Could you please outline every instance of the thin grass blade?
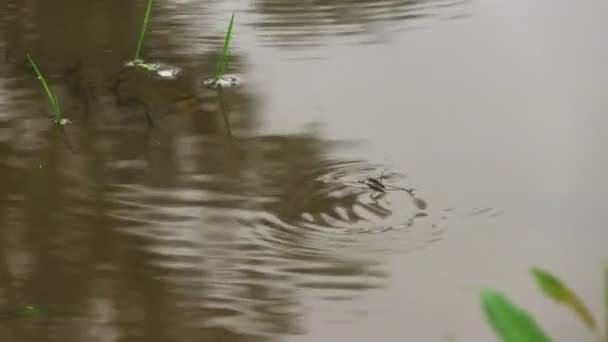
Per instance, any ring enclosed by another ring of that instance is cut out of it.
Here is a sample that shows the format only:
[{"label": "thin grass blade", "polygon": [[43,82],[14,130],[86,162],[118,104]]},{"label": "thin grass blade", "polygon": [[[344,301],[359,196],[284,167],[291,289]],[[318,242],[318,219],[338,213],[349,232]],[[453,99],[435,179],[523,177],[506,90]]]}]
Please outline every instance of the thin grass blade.
[{"label": "thin grass blade", "polygon": [[26,55],[36,74],[38,79],[39,79],[51,104],[51,106],[55,116],[55,123],[62,123],[62,116],[59,107],[58,102],[54,94],[36,64],[28,53]]},{"label": "thin grass blade", "polygon": [[604,325],[604,331],[606,339],[607,342],[608,342],[608,263],[606,263],[604,269],[604,317],[605,321]]},{"label": "thin grass blade", "polygon": [[134,60],[138,60],[146,31],[151,13],[153,0],[148,0],[147,6],[142,25],[140,31],[140,33],[136,49]]},{"label": "thin grass blade", "polygon": [[591,313],[575,293],[565,285],[562,281],[552,274],[537,267],[532,266],[530,271],[537,284],[545,295],[557,302],[566,306],[576,313],[583,321],[586,325],[594,331],[597,331],[597,327],[596,322]]},{"label": "thin grass blade", "polygon": [[220,59],[217,66],[216,73],[216,79],[218,79],[224,75],[228,63],[229,47],[230,43],[232,34],[232,30],[234,21],[234,14],[232,14],[227,31],[225,35],[224,43],[221,55],[220,54]]},{"label": "thin grass blade", "polygon": [[542,329],[531,315],[527,312],[513,304],[508,298],[498,291],[491,289],[482,289],[479,294],[486,317],[495,332],[500,338],[502,342],[549,342],[550,340]]}]

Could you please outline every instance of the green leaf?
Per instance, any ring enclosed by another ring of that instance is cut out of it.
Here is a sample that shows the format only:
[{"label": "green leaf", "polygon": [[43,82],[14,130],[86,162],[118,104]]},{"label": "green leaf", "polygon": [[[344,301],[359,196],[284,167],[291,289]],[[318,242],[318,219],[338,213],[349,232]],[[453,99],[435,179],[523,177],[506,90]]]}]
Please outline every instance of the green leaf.
[{"label": "green leaf", "polygon": [[562,281],[552,274],[537,267],[533,266],[530,271],[536,281],[536,282],[545,295],[562,304],[568,307],[578,315],[588,327],[595,331],[598,329],[596,323],[590,312],[574,292],[565,285]]},{"label": "green leaf", "polygon": [[608,264],[606,264],[604,270],[604,311],[605,325],[604,330],[606,335],[608,335]]},{"label": "green leaf", "polygon": [[40,71],[35,63],[31,57],[28,52],[26,55],[37,76],[38,79],[41,83],[49,100],[52,109],[55,116],[55,123],[60,123],[63,121],[60,109],[58,103],[57,99]]},{"label": "green leaf", "polygon": [[143,44],[145,33],[147,29],[150,16],[151,13],[153,0],[148,0],[146,10],[140,31],[140,33],[138,41],[134,58],[134,60],[138,60],[140,55],[140,51]]},{"label": "green leaf", "polygon": [[479,294],[484,311],[487,319],[493,328],[496,334],[500,337],[502,342],[548,342],[550,340],[541,328],[530,314],[522,309],[516,306],[505,296],[497,290],[489,289],[482,289]]},{"label": "green leaf", "polygon": [[216,79],[218,79],[224,75],[228,63],[229,47],[230,43],[232,34],[232,30],[234,19],[234,14],[232,14],[227,31],[225,35],[224,43],[221,56],[216,69]]}]

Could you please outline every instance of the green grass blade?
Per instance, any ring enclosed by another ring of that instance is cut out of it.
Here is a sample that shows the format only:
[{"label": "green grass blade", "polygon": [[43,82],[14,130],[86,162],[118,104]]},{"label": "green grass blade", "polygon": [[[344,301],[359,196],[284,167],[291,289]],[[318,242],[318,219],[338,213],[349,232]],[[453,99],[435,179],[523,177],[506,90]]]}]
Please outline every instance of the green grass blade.
[{"label": "green grass blade", "polygon": [[228,63],[229,47],[230,43],[232,34],[232,30],[234,21],[234,14],[232,14],[227,31],[225,35],[223,48],[220,57],[216,70],[216,79],[218,79],[224,75]]},{"label": "green grass blade", "polygon": [[604,315],[605,323],[604,332],[606,337],[606,341],[608,342],[608,263],[607,263],[604,268]]},{"label": "green grass blade", "polygon": [[537,267],[532,266],[530,271],[537,284],[546,296],[566,306],[576,313],[590,329],[597,332],[597,327],[596,322],[588,309],[573,291],[566,286],[560,279],[548,272]]},{"label": "green grass blade", "polygon": [[498,291],[491,289],[482,289],[479,294],[486,317],[495,332],[500,338],[502,342],[549,342],[550,340],[541,328],[530,314],[512,303],[508,298]]},{"label": "green grass blade", "polygon": [[43,87],[50,102],[55,118],[55,123],[62,123],[62,116],[59,107],[58,102],[53,92],[35,63],[29,54],[26,54],[27,57]]},{"label": "green grass blade", "polygon": [[153,0],[148,0],[147,6],[140,32],[139,38],[135,53],[134,60],[138,60],[146,31],[151,13]]}]

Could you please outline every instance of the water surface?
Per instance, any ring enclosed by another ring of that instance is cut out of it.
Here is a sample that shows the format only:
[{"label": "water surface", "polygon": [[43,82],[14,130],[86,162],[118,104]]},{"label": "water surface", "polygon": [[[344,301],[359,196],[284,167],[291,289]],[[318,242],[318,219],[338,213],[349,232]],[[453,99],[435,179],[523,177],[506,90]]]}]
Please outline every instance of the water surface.
[{"label": "water surface", "polygon": [[[532,263],[552,270],[572,286],[601,318],[601,264],[605,258],[608,161],[604,154],[608,76],[607,4],[597,1],[353,1],[156,1],[143,51],[144,59],[181,67],[179,77],[168,81],[132,68],[119,72],[134,52],[145,1],[57,2],[10,0],[0,18],[0,308],[34,304],[48,309],[41,317],[0,321],[0,339],[8,341],[336,341],[443,341],[450,334],[460,340],[493,340],[474,293],[481,286],[497,287],[528,308],[556,341],[591,341],[591,336],[570,313],[541,297],[527,273]],[[213,75],[225,28],[233,11],[236,15],[230,71],[242,77],[242,85],[219,92],[200,87],[203,80]],[[53,88],[70,125],[54,127],[48,101],[24,58],[31,52]],[[421,210],[404,190],[378,196],[358,181],[383,176],[386,184],[410,189],[429,206]]]}]

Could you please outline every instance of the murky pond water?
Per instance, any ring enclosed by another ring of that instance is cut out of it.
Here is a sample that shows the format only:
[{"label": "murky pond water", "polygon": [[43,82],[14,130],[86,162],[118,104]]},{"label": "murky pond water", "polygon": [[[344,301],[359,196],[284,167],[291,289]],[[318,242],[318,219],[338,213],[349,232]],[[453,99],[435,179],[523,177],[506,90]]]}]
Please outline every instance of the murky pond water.
[{"label": "murky pond water", "polygon": [[[452,335],[459,341],[488,341],[494,338],[482,315],[475,290],[485,285],[500,288],[529,309],[557,341],[591,341],[591,335],[569,313],[544,299],[528,276],[528,266],[537,264],[555,272],[579,292],[596,315],[601,317],[601,265],[607,255],[608,159],[605,154],[608,71],[608,3],[600,1],[443,1],[220,1],[156,0],[142,54],[145,59],[181,68],[175,79],[162,79],[142,70],[121,68],[133,55],[146,1],[6,1],[0,16],[0,309],[35,304],[48,310],[38,318],[0,320],[0,341],[442,341]],[[201,86],[214,73],[229,16],[236,14],[229,71],[243,80],[237,86],[219,91]],[[53,126],[50,106],[24,55],[30,52],[52,86],[69,125]],[[375,192],[363,182],[372,176],[393,191]]]}]

